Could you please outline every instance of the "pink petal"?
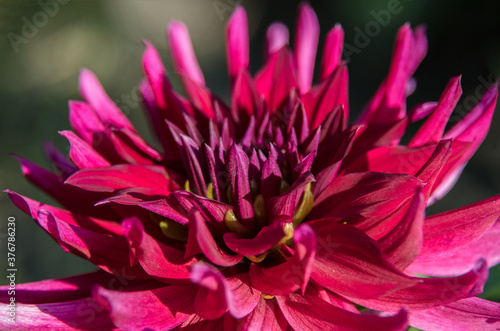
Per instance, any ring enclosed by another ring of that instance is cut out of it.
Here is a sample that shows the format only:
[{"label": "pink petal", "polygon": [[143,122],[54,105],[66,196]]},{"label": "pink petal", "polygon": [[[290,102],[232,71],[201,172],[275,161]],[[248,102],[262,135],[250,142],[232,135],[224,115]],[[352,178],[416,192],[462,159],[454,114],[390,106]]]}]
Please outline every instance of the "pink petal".
[{"label": "pink petal", "polygon": [[289,41],[289,32],[287,26],[280,22],[276,22],[271,24],[268,28],[266,32],[266,39],[265,52],[264,56],[266,60],[273,54],[277,52],[282,48],[288,45]]},{"label": "pink petal", "polygon": [[78,170],[74,163],[68,159],[66,155],[61,152],[56,146],[51,143],[44,143],[44,151],[51,164],[63,178],[66,178]]},{"label": "pink petal", "polygon": [[[30,304],[53,303],[82,299],[90,296],[92,288],[97,284],[104,286],[115,287],[122,286],[131,282],[133,278],[126,275],[116,277],[101,270],[95,272],[74,276],[58,279],[52,279],[35,282],[20,284],[16,284],[15,291],[15,295],[16,303]],[[5,303],[10,303],[10,295],[8,295],[9,285],[0,286],[0,302]]]},{"label": "pink petal", "polygon": [[241,319],[236,319],[226,315],[224,319],[224,330],[258,330],[281,331],[287,330],[288,323],[281,312],[278,305],[273,302],[274,301],[264,299],[260,297],[257,305],[250,314]]},{"label": "pink petal", "polygon": [[230,289],[224,276],[213,266],[206,263],[201,262],[193,266],[191,273],[191,282],[200,286],[194,301],[195,312],[201,317],[207,319],[216,319],[221,317],[228,309],[228,301],[233,300],[233,294]]},{"label": "pink petal", "polygon": [[262,298],[261,297],[261,292],[254,288],[251,283],[248,273],[243,273],[227,278],[228,287],[232,293],[232,299],[228,303],[229,314],[238,319],[252,314]]},{"label": "pink petal", "polygon": [[387,234],[378,240],[381,248],[388,258],[395,266],[401,270],[405,270],[417,257],[422,249],[423,233],[422,226],[424,223],[426,203],[420,187],[412,200],[411,206],[399,225],[395,227]]},{"label": "pink petal", "polygon": [[51,213],[56,218],[61,220],[66,223],[88,230],[94,231],[105,234],[123,235],[123,231],[119,224],[112,221],[104,220],[72,212],[45,204],[39,203],[39,202],[28,198],[11,191],[6,190],[5,192],[8,193],[11,200],[17,207],[29,215],[36,221],[40,210],[45,210]]},{"label": "pink petal", "polygon": [[391,66],[386,81],[386,101],[389,108],[394,108],[399,111],[397,114],[391,114],[391,118],[397,119],[401,119],[404,115],[401,105],[403,103],[406,96],[406,89],[407,83],[411,75],[411,69],[413,53],[412,54],[414,41],[413,33],[409,24],[407,23],[399,29],[396,39]]},{"label": "pink petal", "polygon": [[340,106],[339,110],[343,112],[344,118],[348,117],[349,110],[348,97],[348,76],[347,67],[345,64],[341,64],[334,72],[319,85],[310,90],[303,98],[304,106],[308,114],[308,118],[311,123],[311,128],[314,129],[320,125],[330,112]]},{"label": "pink petal", "polygon": [[90,71],[86,69],[83,69],[80,74],[80,93],[86,102],[95,110],[97,115],[104,124],[112,128],[125,128],[135,132],[134,128],[127,118],[108,96],[96,76]]},{"label": "pink petal", "polygon": [[[29,161],[20,157],[16,157],[21,164],[21,169],[26,179],[61,203],[65,207],[74,212],[104,218],[111,218],[116,217],[116,213],[109,210],[109,208],[103,208],[99,209],[93,208],[94,204],[103,196],[97,196],[94,194],[72,186],[63,184],[61,178]],[[78,197],[78,200],[77,200],[73,197]]]},{"label": "pink petal", "polygon": [[150,290],[130,292],[116,291],[108,290],[101,287],[96,288],[94,292],[94,298],[104,309],[109,311],[110,317],[115,325],[122,329],[134,331],[145,330],[145,329],[162,331],[176,327],[188,318],[194,311],[194,307],[193,303],[197,290],[197,286],[191,284],[189,285],[172,285]]},{"label": "pink petal", "polygon": [[194,262],[194,260],[186,260],[182,251],[159,242],[144,231],[144,227],[140,221],[136,218],[129,218],[123,221],[122,226],[131,251],[131,258],[135,257],[147,274],[161,281],[168,282],[175,280],[180,281],[190,279],[190,273],[188,266]]},{"label": "pink petal", "polygon": [[79,137],[72,131],[62,131],[58,132],[67,139],[70,143],[70,158],[78,168],[82,169],[87,168],[94,168],[107,167],[111,165],[107,160],[96,151],[86,142]]},{"label": "pink petal", "polygon": [[251,225],[252,219],[254,215],[251,198],[250,185],[248,180],[249,162],[248,156],[246,154],[238,145],[234,144],[229,151],[229,158],[228,169],[235,215],[243,224]]},{"label": "pink petal", "polygon": [[[426,260],[421,261],[418,259],[407,269],[410,271],[429,275],[442,276],[446,276],[464,273],[473,267],[478,259],[486,259],[490,267],[500,263],[500,247],[498,244],[498,237],[500,234],[500,222],[497,220],[493,226],[483,235],[478,237],[467,244],[461,246],[451,251],[448,255],[432,260],[427,257]],[[476,227],[472,222],[468,227]],[[464,241],[471,238],[464,237]],[[480,222],[480,227],[485,225]],[[477,230],[472,233],[475,234]]]},{"label": "pink petal", "polygon": [[482,292],[484,284],[488,277],[488,269],[484,260],[477,262],[472,270],[465,274],[457,277],[443,278],[420,278],[418,283],[414,286],[397,291],[372,300],[366,300],[355,298],[350,298],[353,302],[372,309],[387,311],[398,311],[402,307],[406,307],[411,311],[424,309],[428,309],[453,303],[459,300],[475,296]]},{"label": "pink petal", "polygon": [[105,131],[105,127],[102,122],[99,118],[94,110],[87,103],[78,101],[69,101],[69,106],[70,110],[69,117],[70,123],[72,127],[78,134],[81,137],[90,145],[94,145],[94,143],[101,142],[103,138],[101,132]]},{"label": "pink petal", "polygon": [[337,223],[327,220],[315,222],[309,223],[318,237],[318,247],[317,254],[312,271],[312,278],[320,285],[336,293],[359,298],[375,298],[386,295],[396,290],[409,287],[417,282],[400,272],[391,264],[383,253],[377,242],[370,238],[362,231],[351,226]]},{"label": "pink petal", "polygon": [[410,122],[415,122],[420,120],[424,118],[433,112],[434,112],[438,104],[437,102],[427,102],[420,104],[416,105],[413,109],[408,112],[408,117],[410,120]]},{"label": "pink petal", "polygon": [[441,306],[426,310],[410,312],[410,324],[421,329],[434,330],[498,330],[500,326],[500,304],[475,297],[460,300],[454,303],[445,306]]},{"label": "pink petal", "polygon": [[14,324],[8,321],[7,316],[10,307],[6,304],[0,304],[0,311],[5,312],[2,319],[0,319],[0,329],[5,330],[39,330],[43,331],[64,330],[72,330],[76,331],[81,330],[112,330],[114,326],[106,311],[99,306],[91,299],[87,298],[61,302],[34,304],[28,304],[16,303],[15,322]]},{"label": "pink petal", "polygon": [[247,256],[256,256],[264,253],[280,243],[279,242],[286,236],[285,226],[293,221],[290,217],[282,217],[282,221],[275,222],[271,225],[263,227],[255,237],[251,239],[245,239],[233,232],[228,232],[224,234],[224,242],[231,250],[239,254]]},{"label": "pink petal", "polygon": [[298,18],[296,30],[296,35],[294,49],[295,61],[297,68],[298,87],[301,94],[306,93],[311,87],[313,77],[315,60],[319,37],[319,23],[316,14],[309,4],[305,3],[300,3],[298,11]]},{"label": "pink petal", "polygon": [[329,187],[325,189],[321,195],[315,196],[314,207],[308,217],[310,219],[333,218],[343,218],[343,222],[350,222],[360,229],[368,233],[373,238],[378,239],[385,235],[400,222],[404,214],[393,216],[394,212],[407,208],[408,198],[413,197],[417,188],[423,186],[421,182],[412,176],[366,172],[367,173],[355,173],[337,177]]},{"label": "pink petal", "polygon": [[301,203],[302,196],[307,187],[308,184],[315,181],[315,179],[311,172],[307,171],[295,181],[292,184],[288,190],[280,195],[272,198],[269,200],[271,213],[271,219],[277,216],[282,215],[292,217],[297,207]]},{"label": "pink petal", "polygon": [[233,117],[240,120],[240,116],[243,116],[243,114],[247,114],[247,116],[251,116],[257,112],[258,102],[258,97],[255,85],[249,73],[245,70],[241,70],[235,78],[232,92],[231,105]]},{"label": "pink petal", "polygon": [[417,147],[432,142],[438,142],[442,139],[446,124],[462,93],[462,90],[460,86],[460,77],[455,77],[449,81],[440,99],[436,108],[407,145],[410,147]]},{"label": "pink petal", "polygon": [[130,165],[122,164],[104,168],[97,168],[81,170],[66,180],[66,184],[72,185],[88,191],[107,192],[112,192],[115,190],[134,187],[142,187],[161,188],[167,191],[170,187],[170,182],[162,168],[158,167],[150,167],[135,165]]},{"label": "pink petal", "polygon": [[217,265],[225,267],[236,265],[238,263],[243,259],[243,255],[231,255],[222,250],[215,241],[207,226],[203,217],[199,211],[193,211],[190,217],[187,247],[185,256],[191,256],[200,252],[201,252],[212,262]]},{"label": "pink petal", "polygon": [[229,75],[232,80],[237,76],[242,69],[248,69],[249,63],[249,48],[248,25],[247,16],[246,12],[242,6],[237,6],[234,10],[227,24],[226,31],[226,47]]},{"label": "pink petal", "polygon": [[169,47],[175,69],[179,73],[185,74],[198,84],[204,87],[205,81],[203,74],[196,58],[188,31],[186,27],[182,22],[173,21],[168,24],[167,32]]},{"label": "pink petal", "polygon": [[490,229],[500,216],[500,195],[498,195],[458,209],[427,217],[423,226],[424,237],[422,250],[417,260],[419,262],[439,260],[462,250],[464,246],[481,237]]},{"label": "pink petal", "polygon": [[358,314],[344,310],[321,299],[310,295],[302,296],[298,294],[289,294],[291,295],[275,297],[279,306],[290,326],[295,330],[369,330],[406,330],[408,326],[407,319],[407,313],[403,310],[394,316],[384,317],[366,314]]},{"label": "pink petal", "polygon": [[37,222],[64,250],[86,259],[109,273],[118,273],[122,270],[125,270],[134,277],[149,278],[139,266],[130,266],[129,257],[128,246],[124,237],[116,235],[110,235],[84,229],[67,223],[54,217],[50,212],[42,209],[38,212]]},{"label": "pink petal", "polygon": [[321,66],[320,77],[320,81],[324,80],[331,75],[340,63],[342,56],[343,45],[344,39],[344,32],[340,24],[338,22],[328,33],[326,36],[322,59]]},{"label": "pink petal", "polygon": [[255,83],[259,94],[263,95],[267,101],[269,106],[270,115],[274,114],[277,109],[286,99],[289,95],[290,91],[294,89],[298,86],[291,52],[287,47],[283,47],[280,51],[274,54],[263,68],[255,75]]},{"label": "pink petal", "polygon": [[311,275],[311,268],[315,257],[316,243],[315,235],[311,228],[307,224],[303,224],[294,230],[294,244],[295,250],[294,255],[285,262],[276,266],[266,267],[255,263],[251,264],[249,273],[252,283],[258,290],[271,295],[282,295],[291,293],[299,289],[305,290]]}]

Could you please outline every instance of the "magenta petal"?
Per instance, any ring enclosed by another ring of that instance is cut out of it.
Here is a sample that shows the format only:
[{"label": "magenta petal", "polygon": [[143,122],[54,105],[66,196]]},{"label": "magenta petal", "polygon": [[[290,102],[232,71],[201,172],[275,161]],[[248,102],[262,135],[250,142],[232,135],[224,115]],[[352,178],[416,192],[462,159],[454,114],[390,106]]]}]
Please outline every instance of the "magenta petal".
[{"label": "magenta petal", "polygon": [[250,267],[250,278],[253,284],[258,290],[271,295],[283,295],[291,293],[299,289],[304,291],[310,279],[312,266],[316,252],[316,240],[315,235],[311,228],[307,224],[303,224],[295,229],[294,238],[295,253],[287,261],[279,265],[270,267],[266,267],[253,263]]},{"label": "magenta petal", "polygon": [[391,66],[386,81],[386,100],[388,107],[387,111],[395,111],[390,109],[393,108],[400,111],[396,114],[392,114],[391,119],[401,119],[404,115],[404,109],[400,109],[402,103],[406,95],[406,89],[408,80],[412,74],[411,69],[411,64],[413,55],[413,33],[410,25],[407,23],[399,29],[396,39]]},{"label": "magenta petal", "polygon": [[103,132],[106,128],[90,105],[84,102],[78,101],[69,101],[69,107],[70,109],[69,118],[71,126],[89,145],[93,145],[95,143],[100,143],[103,139]]},{"label": "magenta petal", "polygon": [[[57,176],[48,170],[44,169],[33,163],[20,157],[16,157],[20,163],[22,172],[26,179],[47,193],[71,211],[83,214],[89,214],[93,216],[100,215],[97,217],[110,218],[116,217],[115,213],[106,208],[100,210],[93,208],[94,205],[101,197],[73,186],[63,184],[62,179]],[[73,199],[74,196],[78,196],[78,200]]]},{"label": "magenta petal", "polygon": [[275,217],[281,215],[292,217],[296,209],[302,198],[302,196],[307,187],[308,184],[314,182],[315,179],[311,172],[307,171],[298,178],[291,186],[288,190],[280,195],[273,198],[269,200],[272,213],[272,217]]},{"label": "magenta petal", "polygon": [[413,109],[411,109],[408,113],[408,117],[410,120],[410,122],[415,122],[420,120],[424,118],[434,111],[436,108],[438,104],[437,102],[426,102],[424,103],[416,105]]},{"label": "magenta petal", "polygon": [[426,202],[420,188],[418,189],[408,211],[400,223],[387,234],[378,240],[378,242],[383,251],[394,265],[401,270],[405,270],[419,255],[422,247],[423,235],[422,225],[424,224]]},{"label": "magenta petal", "polygon": [[232,277],[226,278],[216,268],[209,264],[203,263],[199,263],[193,266],[191,276],[191,281],[200,286],[195,301],[195,307],[196,311],[202,318],[209,319],[215,319],[220,317],[227,311],[235,318],[241,318],[250,314],[261,298],[261,293],[251,287],[249,278],[247,274],[242,274]]},{"label": "magenta petal", "polygon": [[0,304],[0,311],[5,312],[3,317],[0,321],[0,329],[5,330],[39,330],[43,331],[64,330],[71,330],[75,331],[84,330],[113,330],[114,326],[106,311],[96,304],[92,299],[87,297],[80,299],[69,301],[35,304],[28,304],[16,303],[15,323],[10,323],[7,318],[9,309],[7,304]]},{"label": "magenta petal", "polygon": [[336,293],[359,298],[375,298],[386,295],[396,290],[412,286],[417,282],[403,274],[390,263],[380,248],[377,242],[370,238],[362,231],[351,226],[324,220],[324,221],[309,223],[318,237],[318,249],[312,271],[312,278],[320,285]]},{"label": "magenta petal", "polygon": [[96,76],[90,71],[85,69],[80,72],[80,93],[85,100],[96,112],[102,122],[111,128],[125,128],[135,132],[134,128],[127,118],[108,96]]},{"label": "magenta petal", "polygon": [[440,99],[436,108],[407,145],[410,147],[416,147],[432,142],[438,142],[442,139],[446,124],[462,93],[462,90],[460,86],[460,77],[455,77],[449,81]]},{"label": "magenta petal", "polygon": [[248,273],[243,273],[227,278],[227,283],[229,288],[232,293],[232,298],[228,302],[228,309],[230,314],[234,317],[239,319],[252,313],[261,300],[261,292],[254,288],[251,283]]},{"label": "magenta petal", "polygon": [[[213,320],[208,320],[203,318],[196,314],[191,314],[182,324],[175,328],[175,330],[182,331],[191,331],[214,330],[223,330],[224,318],[221,318]],[[227,312],[224,316],[228,316]]]},{"label": "magenta petal", "polygon": [[248,24],[246,12],[242,6],[237,6],[231,16],[227,24],[226,31],[226,47],[229,75],[233,80],[242,69],[248,69],[249,63],[249,47]]},{"label": "magenta petal", "polygon": [[368,233],[370,237],[378,239],[386,234],[399,223],[404,213],[394,215],[394,213],[404,211],[408,206],[408,198],[413,197],[417,188],[423,186],[421,182],[412,176],[366,172],[367,173],[355,173],[337,177],[329,187],[324,190],[322,194],[315,198],[314,207],[309,215],[309,219],[334,218],[344,218],[344,222],[349,222]]},{"label": "magenta petal", "polygon": [[109,273],[120,273],[120,270],[128,270],[127,272],[136,277],[145,278],[149,278],[139,266],[130,266],[129,259],[129,251],[127,243],[123,236],[105,234],[80,228],[55,218],[51,213],[45,210],[41,209],[38,214],[37,223],[66,251],[89,260],[91,262]]},{"label": "magenta petal", "polygon": [[182,73],[190,77],[193,81],[202,86],[205,86],[205,80],[195,55],[187,28],[182,22],[173,21],[168,24],[167,31],[169,46],[175,68],[177,72]]},{"label": "magenta petal", "polygon": [[248,178],[249,166],[249,160],[247,155],[238,145],[234,144],[229,151],[229,159],[228,164],[229,178],[230,182],[235,215],[244,224],[251,224],[254,214],[252,204],[252,199],[250,190],[250,186]]},{"label": "magenta petal", "polygon": [[300,3],[298,11],[298,18],[296,30],[296,35],[294,49],[295,61],[297,68],[298,87],[301,94],[305,93],[310,89],[312,82],[316,55],[319,37],[319,24],[318,19],[314,11],[308,3]]},{"label": "magenta petal", "polygon": [[289,32],[287,26],[280,22],[275,22],[269,26],[266,32],[265,59],[267,59],[273,54],[279,51],[281,48],[286,46],[289,42]]},{"label": "magenta petal", "polygon": [[221,317],[228,309],[228,301],[232,300],[233,295],[223,275],[212,265],[201,262],[193,266],[191,273],[191,281],[200,286],[194,301],[195,310],[197,314],[206,319],[216,319]]},{"label": "magenta petal", "polygon": [[191,276],[188,267],[194,260],[189,261],[184,258],[183,252],[177,249],[166,245],[156,240],[144,231],[144,227],[138,219],[134,218],[127,218],[122,224],[125,234],[130,246],[131,253],[131,257],[136,257],[143,269],[151,276],[161,281],[170,282],[173,280],[187,280]]},{"label": "magenta petal", "polygon": [[344,118],[348,117],[349,110],[348,97],[348,73],[346,64],[342,64],[337,67],[335,71],[321,83],[309,91],[303,98],[304,106],[308,114],[308,118],[311,123],[311,128],[316,129],[330,113],[338,107],[343,107],[336,111],[342,111]]},{"label": "magenta petal", "polygon": [[74,163],[68,159],[66,155],[59,150],[56,146],[49,142],[43,145],[45,154],[50,162],[53,168],[55,168],[58,173],[65,179],[78,170]]},{"label": "magenta petal", "polygon": [[194,311],[193,303],[197,290],[197,286],[191,284],[189,285],[173,285],[150,290],[142,291],[128,292],[107,290],[101,287],[97,287],[94,292],[94,298],[104,309],[109,310],[110,316],[116,326],[125,330],[137,331],[146,329],[149,330],[161,331],[173,328],[185,321]]},{"label": "magenta petal", "polygon": [[500,304],[475,297],[460,300],[451,304],[425,310],[415,311],[410,314],[410,321],[411,325],[424,330],[497,330],[500,328]]},{"label": "magenta petal", "polygon": [[279,306],[290,326],[295,330],[398,330],[402,331],[407,329],[408,325],[406,311],[402,310],[397,314],[393,316],[383,317],[367,314],[358,314],[342,309],[319,298],[311,295],[302,296],[298,294],[291,294],[287,296],[280,296],[276,297]]},{"label": "magenta petal", "polygon": [[350,298],[353,302],[369,308],[385,311],[396,311],[403,307],[407,307],[410,311],[417,310],[428,309],[452,303],[462,299],[472,297],[481,293],[488,276],[488,269],[484,260],[476,263],[475,267],[467,273],[458,277],[440,278],[418,278],[418,283],[414,286],[397,291],[372,300],[365,300],[357,298]]},{"label": "magenta petal", "polygon": [[320,79],[321,81],[327,78],[336,68],[340,63],[342,55],[343,44],[344,40],[344,32],[340,24],[337,23],[328,33],[326,37],[323,53],[321,65]]},{"label": "magenta petal", "polygon": [[95,231],[104,234],[108,234],[123,235],[123,231],[119,224],[112,221],[104,220],[75,213],[45,204],[39,202],[28,198],[14,192],[6,190],[5,193],[8,193],[11,200],[17,207],[32,217],[36,221],[38,217],[39,210],[44,210],[49,212],[57,219],[59,219],[68,224],[88,230]]},{"label": "magenta petal", "polygon": [[203,217],[199,211],[195,211],[190,215],[189,224],[188,241],[185,256],[191,256],[200,252],[201,252],[212,262],[217,265],[226,267],[235,265],[243,259],[243,255],[231,255],[222,250],[215,241],[207,226]]},{"label": "magenta petal", "polygon": [[468,244],[474,240],[479,238],[483,235],[490,229],[500,216],[500,195],[498,195],[461,208],[435,215],[426,218],[423,227],[424,238],[423,239],[423,248],[417,260],[418,262],[433,261],[445,258],[461,250]]},{"label": "magenta petal", "polygon": [[235,319],[228,315],[225,316],[224,321],[224,330],[255,330],[278,331],[283,331],[287,330],[288,323],[280,310],[279,306],[274,303],[273,301],[264,299],[260,297],[257,305],[250,314],[241,319]]},{"label": "magenta petal", "polygon": [[115,190],[133,187],[148,187],[169,190],[170,182],[166,176],[165,169],[158,167],[151,167],[126,164],[122,165],[117,165],[105,168],[98,168],[81,170],[66,180],[66,183],[89,191],[106,192],[112,192]]},{"label": "magenta petal", "polygon": [[258,97],[255,85],[249,73],[245,70],[241,70],[235,78],[235,80],[232,92],[232,105],[231,103],[233,117],[238,121],[241,121],[240,117],[244,115],[249,116],[256,114],[258,105]]},{"label": "magenta petal", "polygon": [[263,227],[255,237],[251,239],[245,239],[233,232],[228,232],[224,234],[224,242],[231,250],[239,254],[247,256],[256,256],[264,253],[275,246],[286,236],[285,226],[293,221],[290,217],[283,217],[282,221],[276,222],[271,225]]},{"label": "magenta petal", "polygon": [[[90,296],[92,288],[97,284],[104,286],[113,286],[117,287],[125,283],[129,283],[133,277],[129,277],[125,275],[117,277],[101,270],[95,272],[58,279],[52,279],[35,282],[20,284],[16,284],[15,291],[15,298],[17,303],[31,304],[52,303],[81,299]],[[9,285],[0,286],[0,302],[5,303],[9,303],[10,299],[10,295],[8,295]]]},{"label": "magenta petal", "polygon": [[500,234],[500,222],[498,221],[482,236],[476,239],[469,244],[458,250],[444,259],[433,261],[420,262],[412,264],[408,269],[417,270],[425,274],[441,276],[440,275],[460,274],[473,267],[475,261],[482,258],[486,259],[490,267],[497,265],[500,261],[500,247],[498,244],[498,237]]},{"label": "magenta petal", "polygon": [[88,168],[94,168],[107,167],[111,165],[107,160],[96,151],[86,142],[79,137],[72,131],[61,131],[60,134],[66,138],[67,138],[71,146],[69,155],[71,159],[77,167],[81,169]]}]

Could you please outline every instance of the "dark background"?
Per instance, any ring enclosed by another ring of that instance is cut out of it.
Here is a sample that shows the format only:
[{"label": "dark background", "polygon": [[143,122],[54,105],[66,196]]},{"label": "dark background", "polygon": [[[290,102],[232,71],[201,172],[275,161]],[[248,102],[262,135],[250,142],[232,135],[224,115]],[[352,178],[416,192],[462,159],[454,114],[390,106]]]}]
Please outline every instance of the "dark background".
[{"label": "dark background", "polygon": [[[107,0],[101,1],[61,0],[44,19],[42,5],[51,1],[0,0],[0,189],[9,189],[43,202],[52,201],[24,180],[17,163],[8,153],[16,153],[49,168],[41,148],[44,142],[51,141],[67,154],[69,144],[56,132],[69,129],[67,99],[79,99],[77,82],[79,70],[84,66],[95,72],[109,94],[150,142],[154,143],[139,103],[136,86],[141,78],[142,38],[151,40],[159,50],[169,71],[173,72],[166,46],[165,24],[172,19],[184,21],[189,28],[196,52],[209,87],[227,99],[228,86],[225,63],[224,26],[234,5],[240,3],[248,10],[251,39],[251,67],[253,72],[262,65],[264,34],[268,25],[277,19],[289,26],[293,43],[297,1],[229,0],[181,0],[171,1],[149,0]],[[491,82],[500,76],[500,7],[498,1],[459,1],[401,0],[397,8],[402,11],[391,16],[390,22],[369,40],[368,45],[350,57],[350,101],[353,114],[359,112],[387,74],[396,30],[407,21],[413,25],[426,24],[429,41],[429,52],[416,74],[417,90],[408,100],[408,108],[420,102],[437,100],[450,77],[461,74],[464,93],[453,119],[461,118],[477,99],[476,91],[485,91],[485,82]],[[16,217],[16,249],[18,283],[77,274],[95,269],[89,263],[64,252],[27,216],[12,205],[6,194],[1,193],[0,201],[0,266],[6,261],[6,225],[8,216]],[[499,138],[500,116],[496,113],[489,135],[467,167],[457,185],[444,199],[428,209],[428,215],[475,202],[500,193],[500,167]],[[356,29],[364,30],[375,19],[373,13],[379,13],[398,1],[353,1],[312,1],[320,21],[321,33],[319,55],[322,51],[323,37],[337,21],[345,28],[345,42],[355,47]],[[484,297],[500,302],[500,267],[492,268]],[[38,24],[36,32],[26,30],[26,22]],[[23,39],[24,43],[13,44],[14,35]],[[2,267],[0,283],[7,283]],[[171,79],[179,90],[178,79],[172,75]]]}]

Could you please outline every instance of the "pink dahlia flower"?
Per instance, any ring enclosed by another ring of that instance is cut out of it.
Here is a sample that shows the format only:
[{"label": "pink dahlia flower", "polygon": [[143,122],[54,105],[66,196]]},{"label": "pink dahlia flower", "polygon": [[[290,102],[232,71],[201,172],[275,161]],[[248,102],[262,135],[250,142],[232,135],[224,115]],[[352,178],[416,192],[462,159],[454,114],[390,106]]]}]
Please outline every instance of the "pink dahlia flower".
[{"label": "pink dahlia flower", "polygon": [[[278,22],[267,29],[266,64],[253,77],[250,73],[247,15],[241,6],[234,11],[226,30],[231,96],[229,105],[210,92],[195,56],[186,26],[176,21],[168,25],[168,40],[175,69],[181,78],[187,99],[174,92],[156,49],[147,41],[143,61],[145,77],[140,86],[145,106],[163,152],[150,147],[104,91],[95,75],[84,69],[80,77],[80,90],[84,101],[70,101],[70,120],[73,131],[60,132],[70,143],[70,161],[52,148],[47,153],[61,173],[55,174],[19,157],[24,177],[57,200],[64,208],[47,205],[7,190],[14,204],[30,215],[65,250],[93,262],[100,270],[91,274],[19,285],[16,289],[16,324],[0,319],[1,328],[61,330],[82,329],[165,330],[169,329],[318,330],[344,329],[405,330],[409,325],[425,329],[497,329],[500,325],[500,305],[475,297],[481,292],[490,268],[500,261],[500,196],[426,218],[425,207],[445,195],[487,134],[497,97],[497,85],[491,86],[473,110],[449,130],[444,129],[461,93],[459,76],[451,79],[438,102],[425,103],[406,111],[406,98],[414,85],[412,75],[427,52],[425,28],[404,25],[397,34],[392,64],[385,80],[358,120],[348,126],[348,65],[341,60],[344,30],[337,24],[327,35],[317,84],[312,85],[319,31],[318,19],[309,4],[300,5],[293,51],[289,47],[289,31]],[[410,123],[428,117],[406,146],[399,142]],[[1,293],[4,310],[10,300],[4,286]]]}]

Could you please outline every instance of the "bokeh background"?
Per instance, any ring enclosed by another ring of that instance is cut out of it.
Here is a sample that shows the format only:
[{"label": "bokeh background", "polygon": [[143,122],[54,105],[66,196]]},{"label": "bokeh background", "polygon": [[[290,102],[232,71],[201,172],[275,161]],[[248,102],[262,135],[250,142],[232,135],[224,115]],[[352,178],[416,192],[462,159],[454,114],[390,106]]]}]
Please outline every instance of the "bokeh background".
[{"label": "bokeh background", "polygon": [[[56,132],[69,129],[67,99],[79,99],[77,83],[80,69],[85,66],[95,72],[110,95],[147,139],[154,145],[147,123],[142,111],[136,86],[142,76],[141,59],[143,48],[141,40],[148,39],[158,48],[168,70],[173,73],[165,37],[166,23],[173,19],[184,21],[189,28],[194,47],[208,84],[217,94],[228,97],[228,84],[225,64],[224,27],[234,6],[240,3],[248,10],[251,46],[251,68],[254,73],[262,64],[263,45],[266,26],[278,19],[290,27],[292,42],[297,1],[231,0],[104,0],[98,1],[76,0],[0,0],[0,188],[12,190],[44,202],[52,201],[24,180],[16,160],[8,155],[14,153],[50,168],[43,154],[42,145],[49,140],[67,154],[69,144]],[[345,42],[355,47],[356,34],[376,22],[375,14],[394,6],[400,13],[390,15],[390,21],[379,29],[360,50],[350,55],[350,100],[353,113],[360,111],[386,75],[389,65],[394,37],[398,28],[407,21],[413,25],[426,24],[428,28],[429,52],[416,74],[418,89],[408,100],[409,108],[420,102],[438,99],[449,78],[461,74],[464,93],[453,119],[461,118],[478,101],[478,93],[500,76],[500,1],[476,0],[435,1],[431,0],[339,0],[312,2],[320,21],[322,38],[337,21],[345,28]],[[6,264],[6,227],[8,215],[17,219],[16,235],[17,283],[71,275],[94,270],[92,265],[63,251],[26,215],[13,206],[5,193],[0,195],[0,267]],[[500,116],[496,113],[489,135],[464,172],[460,180],[447,197],[430,208],[429,214],[459,207],[500,193]],[[483,297],[500,302],[500,267],[494,267]],[[0,284],[7,283],[3,266],[0,270]],[[174,74],[171,79],[180,91],[180,85]]]}]

